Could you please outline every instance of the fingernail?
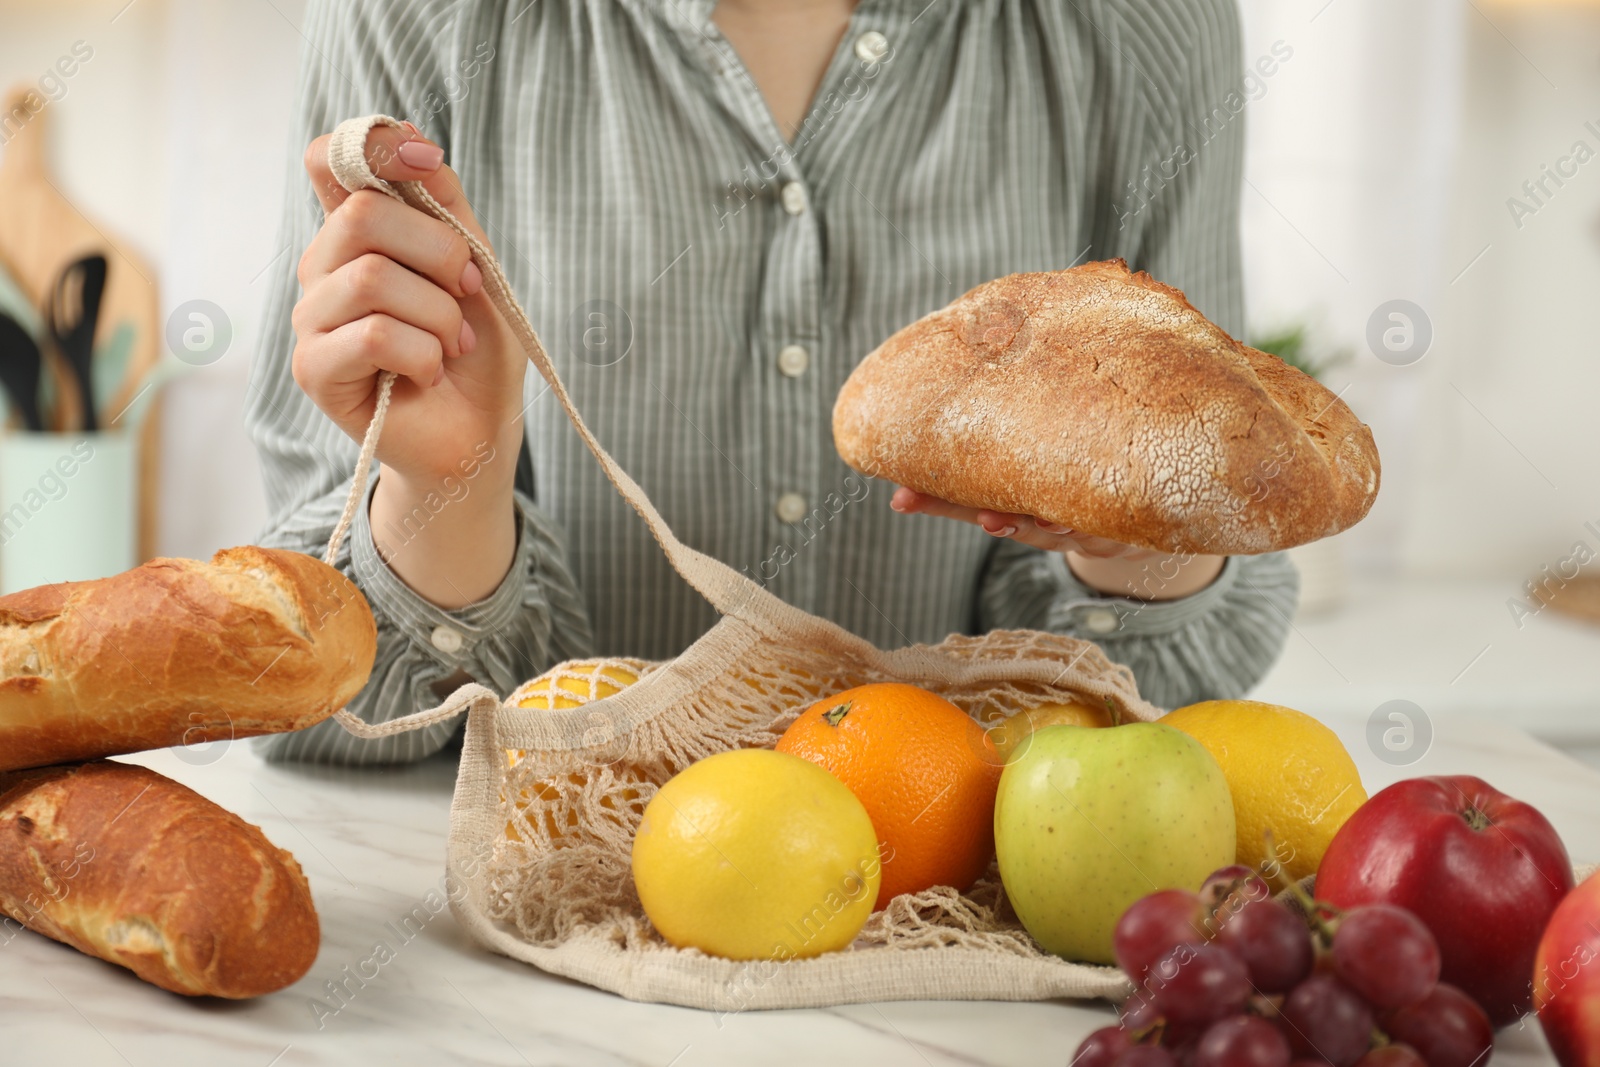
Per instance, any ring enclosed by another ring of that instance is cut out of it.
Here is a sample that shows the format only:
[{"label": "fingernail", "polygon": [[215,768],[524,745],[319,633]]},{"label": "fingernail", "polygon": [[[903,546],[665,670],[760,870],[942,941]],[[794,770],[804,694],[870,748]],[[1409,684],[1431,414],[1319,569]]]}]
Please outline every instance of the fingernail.
[{"label": "fingernail", "polygon": [[463,292],[468,295],[473,295],[481,289],[483,279],[481,271],[475,263],[469,260],[462,273],[460,281]]},{"label": "fingernail", "polygon": [[408,120],[403,120],[401,124],[403,128],[407,130],[412,137],[419,138],[423,137],[423,135],[418,127]]},{"label": "fingernail", "polygon": [[445,370],[442,362],[431,383],[431,386],[438,386],[443,380],[445,376]]},{"label": "fingernail", "polygon": [[435,170],[443,163],[444,153],[441,147],[420,141],[407,141],[398,148],[398,154],[402,161],[412,168],[423,170]]},{"label": "fingernail", "polygon": [[469,353],[476,347],[476,337],[475,332],[467,321],[463,320],[460,331],[458,342],[460,352],[464,355]]},{"label": "fingernail", "polygon": [[984,527],[987,532],[996,537],[1010,537],[1014,535],[1018,532],[1017,526],[1009,524],[998,529],[991,529]]}]

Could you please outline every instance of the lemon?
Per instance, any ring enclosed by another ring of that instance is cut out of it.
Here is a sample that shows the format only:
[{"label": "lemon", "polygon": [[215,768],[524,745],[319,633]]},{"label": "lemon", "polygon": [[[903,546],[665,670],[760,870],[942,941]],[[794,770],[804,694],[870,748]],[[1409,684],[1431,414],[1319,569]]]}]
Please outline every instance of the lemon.
[{"label": "lemon", "polygon": [[545,710],[571,709],[613,695],[638,680],[639,675],[621,664],[591,661],[561,664],[523,686],[518,692],[517,706]]},{"label": "lemon", "polygon": [[[578,661],[560,664],[517,689],[511,696],[517,707],[549,711],[573,709],[613,695],[637,681],[640,676],[628,664],[615,661]],[[509,766],[515,767],[525,755],[520,749],[505,749]]]},{"label": "lemon", "polygon": [[1025,710],[1004,719],[996,716],[986,720],[987,732],[994,743],[1001,762],[1008,762],[1015,752],[1026,749],[1026,743],[1036,731],[1046,726],[1060,724],[1099,728],[1112,726],[1109,710],[1102,708],[1098,709],[1076,702],[1062,704],[1048,704]]},{"label": "lemon", "polygon": [[[637,681],[640,676],[629,662],[591,660],[563,663],[520,687],[512,696],[517,707],[548,711],[573,709],[613,695]],[[557,784],[546,780],[519,791],[515,804],[519,812],[526,812],[533,798],[555,800],[560,791]],[[553,840],[563,836],[560,826],[549,817],[530,816],[538,820]],[[525,757],[523,750],[507,748],[505,752],[508,767],[516,767]],[[506,838],[518,842],[524,839],[514,818],[506,824]],[[581,789],[587,779],[582,773],[567,776],[566,785]]]},{"label": "lemon", "polygon": [[876,837],[868,813],[850,790],[822,767],[798,757],[765,749],[742,749],[712,755],[693,764],[667,782],[646,807],[632,848],[632,871],[642,906],[656,928],[670,944],[728,958],[784,960],[812,956],[850,945],[871,913],[882,876]]},{"label": "lemon", "polygon": [[1335,734],[1313,717],[1286,707],[1246,700],[1209,701],[1174,710],[1159,720],[1196,738],[1221,765],[1233,796],[1238,839],[1237,861],[1274,876],[1279,870],[1295,881],[1315,872],[1334,834],[1367,797],[1354,762]]}]

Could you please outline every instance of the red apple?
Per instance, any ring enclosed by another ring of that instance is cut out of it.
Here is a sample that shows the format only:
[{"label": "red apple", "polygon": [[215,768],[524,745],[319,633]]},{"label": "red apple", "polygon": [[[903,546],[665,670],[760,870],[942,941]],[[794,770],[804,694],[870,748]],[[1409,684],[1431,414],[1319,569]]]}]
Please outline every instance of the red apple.
[{"label": "red apple", "polygon": [[1532,806],[1506,796],[1474,776],[1412,778],[1387,787],[1364,803],[1337,832],[1318,867],[1314,895],[1343,909],[1381,901],[1410,910],[1430,928],[1441,948],[1443,981],[1461,988],[1480,1004],[1497,1028],[1520,1018],[1532,1005],[1531,975],[1539,938],[1549,917],[1572,886],[1571,866],[1564,846],[1550,823]]},{"label": "red apple", "polygon": [[1575,888],[1555,910],[1540,941],[1533,976],[1534,1006],[1548,1041],[1562,1067],[1600,1067],[1600,875],[1594,875]]}]

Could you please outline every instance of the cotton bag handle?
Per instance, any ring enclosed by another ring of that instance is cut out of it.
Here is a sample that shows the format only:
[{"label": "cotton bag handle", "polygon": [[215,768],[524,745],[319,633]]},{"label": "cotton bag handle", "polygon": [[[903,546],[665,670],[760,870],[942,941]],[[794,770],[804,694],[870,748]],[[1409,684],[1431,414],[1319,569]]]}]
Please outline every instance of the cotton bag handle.
[{"label": "cotton bag handle", "polygon": [[[718,560],[681,543],[639,485],[600,444],[582,418],[519,302],[511,292],[505,273],[492,251],[428,193],[420,182],[388,182],[376,176],[367,162],[366,141],[370,130],[379,124],[401,129],[403,124],[388,116],[376,115],[343,121],[330,137],[329,160],[333,175],[346,190],[376,189],[447,224],[466,241],[482,274],[485,293],[513,331],[530,360],[547,383],[582,440],[598,460],[609,481],[643,519],[675,569],[722,614],[745,615],[753,604],[775,598],[752,580]],[[380,375],[376,408],[364,438],[345,507],[332,535],[323,560],[331,565],[348,532],[364,491],[390,401],[395,373],[386,371]]]},{"label": "cotton bag handle", "polygon": [[[402,123],[384,114],[345,120],[332,133],[328,149],[330,167],[336,180],[349,192],[374,189],[442,221],[463,238],[483,276],[483,290],[510,327],[529,358],[549,386],[581,439],[599,462],[608,480],[644,521],[676,571],[721,614],[748,618],[781,612],[781,602],[755,582],[720,561],[681,542],[642,489],[597,440],[581,416],[524,311],[512,293],[505,274],[494,253],[417,182],[390,182],[375,176],[367,160],[366,141],[373,126],[403,127]],[[375,410],[364,436],[344,509],[331,535],[323,560],[332,565],[360,507],[391,398],[395,372],[380,372]],[[368,739],[411,731],[454,717],[476,701],[494,697],[490,689],[468,684],[436,708],[373,725],[342,709],[333,716],[350,732]]]}]

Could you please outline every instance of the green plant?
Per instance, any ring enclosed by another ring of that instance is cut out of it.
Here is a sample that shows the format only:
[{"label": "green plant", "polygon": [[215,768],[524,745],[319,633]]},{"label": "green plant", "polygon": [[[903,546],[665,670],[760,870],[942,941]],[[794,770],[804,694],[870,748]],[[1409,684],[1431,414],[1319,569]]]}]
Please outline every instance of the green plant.
[{"label": "green plant", "polygon": [[1276,356],[1289,365],[1318,380],[1330,369],[1348,360],[1350,355],[1348,350],[1340,348],[1318,352],[1308,327],[1304,323],[1288,325],[1260,334],[1249,342],[1251,347]]}]

